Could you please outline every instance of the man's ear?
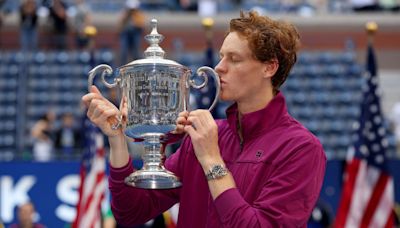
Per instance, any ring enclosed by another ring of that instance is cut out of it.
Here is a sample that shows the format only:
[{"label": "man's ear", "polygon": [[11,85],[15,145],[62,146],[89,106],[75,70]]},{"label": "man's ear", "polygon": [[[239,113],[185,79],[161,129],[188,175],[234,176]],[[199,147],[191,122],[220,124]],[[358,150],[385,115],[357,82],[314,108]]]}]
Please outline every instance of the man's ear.
[{"label": "man's ear", "polygon": [[274,59],[269,61],[268,61],[263,64],[265,64],[264,73],[265,73],[264,76],[266,78],[272,78],[276,73],[279,67],[279,63],[278,60]]}]

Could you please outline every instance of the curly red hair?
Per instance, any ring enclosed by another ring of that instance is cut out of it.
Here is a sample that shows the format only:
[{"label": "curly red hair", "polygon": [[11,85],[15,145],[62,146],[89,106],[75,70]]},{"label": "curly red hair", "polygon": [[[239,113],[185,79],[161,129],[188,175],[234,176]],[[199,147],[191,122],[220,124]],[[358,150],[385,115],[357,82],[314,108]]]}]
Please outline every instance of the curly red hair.
[{"label": "curly red hair", "polygon": [[279,65],[277,72],[272,78],[272,84],[275,93],[279,90],[280,86],[284,83],[288,76],[291,69],[297,60],[297,52],[300,46],[300,36],[295,26],[285,21],[275,20],[265,16],[260,16],[256,11],[251,11],[247,14],[241,12],[239,18],[232,19],[230,22],[230,27],[229,32],[236,32],[247,40],[251,51],[256,59],[262,62],[277,61]]}]

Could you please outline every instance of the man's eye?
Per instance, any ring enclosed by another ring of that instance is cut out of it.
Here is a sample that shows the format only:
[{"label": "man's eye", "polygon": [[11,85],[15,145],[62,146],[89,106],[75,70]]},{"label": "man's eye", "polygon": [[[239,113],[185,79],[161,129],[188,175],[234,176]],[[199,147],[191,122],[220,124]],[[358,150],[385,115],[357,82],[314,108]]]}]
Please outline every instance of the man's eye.
[{"label": "man's eye", "polygon": [[232,59],[231,57],[231,61],[235,63],[240,62],[240,59],[238,58],[233,57]]}]

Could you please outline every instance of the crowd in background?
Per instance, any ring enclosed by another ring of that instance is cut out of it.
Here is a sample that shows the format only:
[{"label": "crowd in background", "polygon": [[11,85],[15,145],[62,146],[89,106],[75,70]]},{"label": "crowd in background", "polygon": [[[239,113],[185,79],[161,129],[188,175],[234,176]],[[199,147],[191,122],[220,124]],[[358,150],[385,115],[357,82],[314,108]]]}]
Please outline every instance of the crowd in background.
[{"label": "crowd in background", "polygon": [[62,50],[67,48],[67,33],[73,33],[75,48],[83,49],[89,46],[89,33],[94,31],[89,29],[92,24],[91,13],[112,13],[119,14],[119,25],[121,52],[121,62],[126,62],[127,56],[132,54],[135,58],[139,55],[133,51],[128,51],[127,47],[138,45],[145,20],[143,14],[147,11],[165,11],[196,12],[206,16],[222,12],[244,10],[256,10],[261,12],[288,13],[310,16],[314,14],[328,13],[371,12],[398,12],[400,8],[400,0],[286,0],[282,1],[274,0],[269,1],[255,0],[162,0],[128,0],[116,0],[112,1],[100,0],[21,0],[17,1],[5,0],[0,0],[0,29],[3,20],[12,13],[19,13],[20,37],[20,45],[22,50],[36,50],[38,46],[38,33],[39,19],[43,19],[47,32],[44,41],[49,48]]},{"label": "crowd in background", "polygon": [[[2,18],[14,11],[19,14],[20,38],[20,50],[25,51],[36,51],[40,48],[38,36],[39,20],[45,18],[46,35],[41,38],[40,42],[46,44],[50,49],[59,50],[66,50],[70,48],[67,44],[67,34],[73,34],[73,44],[75,49],[80,50],[90,49],[91,37],[97,32],[93,25],[92,16],[93,12],[110,11],[116,13],[116,17],[120,48],[118,52],[117,65],[122,65],[128,62],[142,57],[143,50],[141,50],[146,18],[146,11],[150,10],[187,11],[202,13],[252,8],[262,11],[274,10],[280,12],[298,13],[304,15],[309,15],[316,12],[329,12],[392,11],[399,11],[399,0],[300,0],[268,1],[252,0],[248,1],[236,0],[168,0],[164,1],[154,0],[118,0],[112,1],[94,0],[23,0],[18,1],[0,0],[0,27]],[[33,157],[37,161],[47,161],[56,157],[66,158],[73,157],[75,150],[83,147],[77,128],[80,120],[73,120],[74,116],[68,113],[63,117],[59,116],[57,122],[58,126],[54,127],[54,117],[50,117],[44,112],[43,117],[38,119],[31,132]]]},{"label": "crowd in background", "polygon": [[[399,0],[285,0],[281,1],[277,0],[271,0],[267,1],[261,0],[177,0],[139,0],[141,4],[141,9],[152,11],[156,10],[163,11],[198,11],[200,7],[216,5],[218,12],[231,11],[236,11],[239,9],[251,7],[259,7],[265,10],[273,10],[273,12],[280,12],[301,13],[302,11],[325,12],[339,12],[362,11],[399,11]],[[116,0],[112,1],[104,0],[61,0],[62,4],[65,4],[68,8],[78,6],[83,2],[96,12],[113,12],[120,11],[125,5],[125,0]],[[26,0],[13,1],[15,0],[0,0],[1,9],[3,13],[9,13],[13,11],[17,11],[19,4]],[[35,0],[38,5],[47,7],[58,0]]]},{"label": "crowd in background", "polygon": [[77,121],[72,113],[65,113],[59,118],[61,122],[58,127],[54,125],[57,117],[55,113],[51,110],[43,115],[34,125],[31,130],[31,135],[33,139],[33,149],[32,147],[33,159],[36,161],[45,162],[57,158],[64,160],[75,158],[84,146],[82,130],[79,127],[80,123]]}]

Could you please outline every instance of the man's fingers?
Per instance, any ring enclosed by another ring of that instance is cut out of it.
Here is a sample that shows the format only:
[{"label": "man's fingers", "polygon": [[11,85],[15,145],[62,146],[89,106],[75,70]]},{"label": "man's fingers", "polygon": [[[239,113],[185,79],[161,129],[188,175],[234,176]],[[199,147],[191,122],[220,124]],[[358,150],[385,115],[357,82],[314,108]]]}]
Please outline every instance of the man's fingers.
[{"label": "man's fingers", "polygon": [[175,131],[174,129],[171,133],[176,134],[180,134],[184,133],[184,127],[186,126],[182,125],[176,125]]},{"label": "man's fingers", "polygon": [[189,116],[189,112],[187,111],[183,111],[179,113],[178,116],[178,117],[182,117],[187,118]]},{"label": "man's fingers", "polygon": [[179,125],[187,125],[191,123],[185,118],[187,117],[178,117],[176,121],[176,124]]},{"label": "man's fingers", "polygon": [[81,100],[82,100],[83,104],[88,108],[91,102],[95,97],[96,95],[92,93],[87,93],[89,94],[84,95]]},{"label": "man's fingers", "polygon": [[116,116],[120,114],[119,113],[118,111],[114,109],[110,109],[105,105],[101,105],[96,108],[98,109],[93,110],[90,116],[91,121],[99,126],[104,125],[104,123],[109,123],[110,125],[114,125],[118,123],[119,122]]},{"label": "man's fingers", "polygon": [[188,125],[191,125],[194,130],[196,130],[196,126],[202,126],[202,125],[201,121],[199,117],[194,115],[190,115],[187,119],[188,124],[189,123]]},{"label": "man's fingers", "polygon": [[[92,116],[93,113],[99,104],[99,101],[98,100],[94,98],[90,98],[90,101],[89,101],[87,114],[89,117]],[[93,94],[87,94],[90,95],[95,95]]]},{"label": "man's fingers", "polygon": [[102,96],[102,95],[98,88],[94,85],[92,85],[90,89],[90,92],[93,93],[97,94]]},{"label": "man's fingers", "polygon": [[196,134],[197,134],[196,130],[192,127],[194,126],[189,125],[185,125],[187,126],[184,126],[184,131],[189,134],[192,139],[195,135]]},{"label": "man's fingers", "polygon": [[96,86],[91,86],[90,93],[87,94],[82,97],[82,100],[85,106],[88,107],[89,107],[90,103],[95,99],[103,98],[102,94],[101,93],[97,88]]},{"label": "man's fingers", "polygon": [[108,109],[110,110],[105,110],[101,116],[100,115],[99,121],[106,122],[106,121],[112,125],[117,125],[119,122],[118,118],[116,117],[120,114],[115,110]]}]

